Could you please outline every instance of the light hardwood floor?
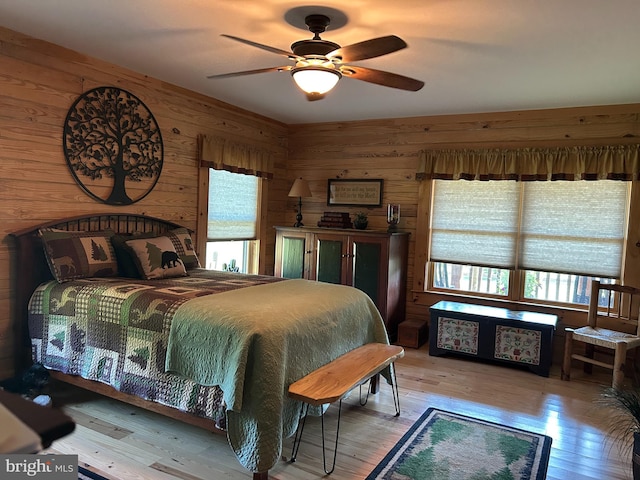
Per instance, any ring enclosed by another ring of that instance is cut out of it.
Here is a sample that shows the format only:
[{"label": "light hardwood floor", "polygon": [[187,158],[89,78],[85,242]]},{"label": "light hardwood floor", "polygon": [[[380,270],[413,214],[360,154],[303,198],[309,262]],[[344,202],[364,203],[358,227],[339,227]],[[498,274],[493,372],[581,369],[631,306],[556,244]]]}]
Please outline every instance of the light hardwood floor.
[{"label": "light hardwood floor", "polygon": [[[548,379],[523,370],[451,357],[430,357],[424,345],[420,350],[407,348],[405,357],[396,363],[402,415],[395,418],[390,387],[384,382],[379,394],[370,398],[366,407],[359,407],[357,393],[344,400],[336,469],[329,479],[364,479],[375,466],[427,408],[434,407],[548,435],[553,439],[547,480],[626,480],[632,478],[629,453],[621,454],[606,436],[607,411],[593,404],[603,385],[611,380],[605,371],[586,378],[579,368],[574,368],[572,382],[560,381],[559,366],[554,366]],[[79,454],[79,463],[112,479],[244,479],[252,477],[236,460],[224,437],[115,401],[68,387],[55,388],[56,400],[66,403],[65,409],[77,422],[76,432],[55,442],[47,453]],[[270,478],[282,480],[316,479],[323,477],[319,418],[309,418],[296,464],[281,461],[270,471]],[[328,430],[333,433],[337,409],[333,405],[327,413]],[[283,455],[290,456],[292,440],[287,439]]]}]

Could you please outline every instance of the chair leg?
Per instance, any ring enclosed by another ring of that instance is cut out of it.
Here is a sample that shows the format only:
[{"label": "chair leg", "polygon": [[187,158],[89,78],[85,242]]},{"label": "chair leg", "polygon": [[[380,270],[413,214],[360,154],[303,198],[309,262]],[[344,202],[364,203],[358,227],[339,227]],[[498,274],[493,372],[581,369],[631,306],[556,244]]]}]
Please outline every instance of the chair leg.
[{"label": "chair leg", "polygon": [[562,368],[561,373],[561,379],[568,381],[570,380],[571,364],[572,357],[573,337],[573,330],[569,329],[565,329],[565,338],[564,355]]},{"label": "chair leg", "polygon": [[627,348],[626,343],[622,342],[618,342],[616,345],[615,352],[613,372],[613,376],[612,387],[615,389],[621,389],[623,384],[624,376],[624,370]]},{"label": "chair leg", "polygon": [[[593,359],[595,355],[595,346],[591,344],[586,344],[585,347],[585,356],[590,359]],[[593,370],[593,364],[591,363],[585,362],[583,365],[583,371],[587,374],[592,374]]]}]

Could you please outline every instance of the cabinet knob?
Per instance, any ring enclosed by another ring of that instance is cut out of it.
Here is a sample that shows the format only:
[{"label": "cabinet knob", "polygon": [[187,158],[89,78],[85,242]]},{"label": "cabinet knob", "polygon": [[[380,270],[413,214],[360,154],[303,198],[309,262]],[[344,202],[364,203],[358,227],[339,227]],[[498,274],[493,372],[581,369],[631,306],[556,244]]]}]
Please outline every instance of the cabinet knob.
[{"label": "cabinet knob", "polygon": [[308,250],[304,252],[307,254],[311,254],[312,252],[312,250]]}]

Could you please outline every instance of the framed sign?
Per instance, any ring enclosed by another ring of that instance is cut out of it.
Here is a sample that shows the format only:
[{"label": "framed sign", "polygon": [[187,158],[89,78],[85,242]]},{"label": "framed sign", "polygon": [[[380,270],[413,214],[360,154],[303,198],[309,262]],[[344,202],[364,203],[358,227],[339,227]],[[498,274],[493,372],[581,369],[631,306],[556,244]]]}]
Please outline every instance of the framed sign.
[{"label": "framed sign", "polygon": [[382,202],[382,197],[383,179],[328,179],[327,205],[349,205],[354,206],[358,205],[367,206],[381,206]]}]

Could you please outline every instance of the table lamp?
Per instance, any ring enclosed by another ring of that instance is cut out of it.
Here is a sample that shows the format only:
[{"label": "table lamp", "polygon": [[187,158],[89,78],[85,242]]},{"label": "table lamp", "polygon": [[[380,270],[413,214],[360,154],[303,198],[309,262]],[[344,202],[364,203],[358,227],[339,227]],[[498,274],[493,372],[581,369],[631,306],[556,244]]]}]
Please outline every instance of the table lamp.
[{"label": "table lamp", "polygon": [[296,217],[296,221],[297,220],[293,227],[303,227],[302,218],[302,199],[303,197],[307,198],[312,196],[309,186],[306,180],[299,176],[294,182],[288,194],[289,197],[298,197],[298,212]]}]

